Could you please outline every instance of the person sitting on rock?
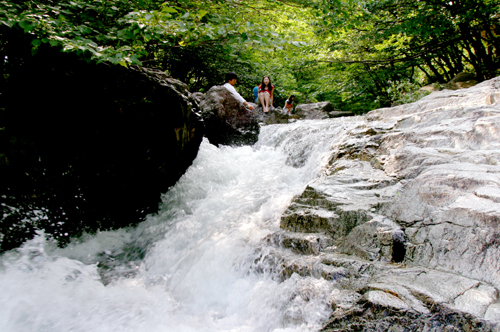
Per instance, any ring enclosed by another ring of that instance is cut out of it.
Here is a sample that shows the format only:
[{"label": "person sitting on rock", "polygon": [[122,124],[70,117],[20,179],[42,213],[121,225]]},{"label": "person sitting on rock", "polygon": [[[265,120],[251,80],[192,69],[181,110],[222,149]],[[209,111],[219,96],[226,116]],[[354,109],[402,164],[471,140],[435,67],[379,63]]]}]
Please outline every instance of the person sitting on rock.
[{"label": "person sitting on rock", "polygon": [[251,110],[255,108],[247,102],[236,90],[234,87],[237,81],[237,75],[233,72],[227,72],[225,78],[226,83],[223,85],[236,99],[239,102]]},{"label": "person sitting on rock", "polygon": [[286,100],[285,104],[284,109],[285,110],[287,115],[290,116],[292,115],[292,111],[294,106],[295,98],[295,96],[294,95],[290,95],[290,97]]},{"label": "person sitting on rock", "polygon": [[271,83],[269,76],[265,75],[267,76],[264,76],[260,85],[259,86],[259,100],[263,107],[264,113],[268,113],[269,111],[269,107],[273,107],[273,101],[274,87]]},{"label": "person sitting on rock", "polygon": [[258,97],[259,87],[257,86],[255,86],[253,90],[254,96],[254,103],[256,103],[257,105],[258,101]]}]

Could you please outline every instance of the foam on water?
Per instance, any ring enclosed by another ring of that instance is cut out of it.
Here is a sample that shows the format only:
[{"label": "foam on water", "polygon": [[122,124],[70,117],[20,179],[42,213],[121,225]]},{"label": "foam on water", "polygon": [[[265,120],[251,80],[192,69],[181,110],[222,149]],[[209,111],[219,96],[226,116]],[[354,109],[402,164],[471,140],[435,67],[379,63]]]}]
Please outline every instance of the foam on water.
[{"label": "foam on water", "polygon": [[229,331],[235,332],[259,331],[317,331],[332,312],[326,301],[333,287],[327,281],[295,275],[285,281],[280,280],[278,267],[269,263],[266,236],[278,230],[280,217],[294,196],[301,193],[306,184],[318,176],[328,160],[332,145],[361,119],[338,119],[269,126],[263,128],[258,144],[253,147],[215,147],[204,141],[195,162],[177,184],[165,195],[159,213],[149,216],[137,228],[105,232],[76,240],[64,249],[57,248],[41,234],[18,250],[3,254],[0,275],[0,325],[3,331]]}]

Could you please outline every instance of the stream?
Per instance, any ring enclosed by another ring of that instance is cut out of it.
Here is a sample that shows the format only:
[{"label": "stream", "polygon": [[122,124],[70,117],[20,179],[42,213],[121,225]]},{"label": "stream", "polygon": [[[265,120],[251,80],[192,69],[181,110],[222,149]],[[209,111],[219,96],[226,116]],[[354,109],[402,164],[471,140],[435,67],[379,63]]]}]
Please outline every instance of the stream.
[{"label": "stream", "polygon": [[327,300],[334,286],[325,280],[294,275],[287,279],[282,278],[279,259],[272,256],[271,245],[265,238],[279,230],[280,218],[295,195],[301,194],[307,184],[322,175],[329,161],[331,149],[341,137],[364,121],[362,117],[320,120],[306,120],[284,125],[262,126],[258,144],[251,146],[217,148],[204,140],[193,164],[173,188],[164,194],[158,213],[150,215],[136,227],[103,232],[74,239],[66,248],[59,248],[42,232],[19,248],[3,254],[0,258],[0,327],[4,332],[79,331],[165,331],[182,332],[199,331],[264,332],[319,331],[332,312]]}]

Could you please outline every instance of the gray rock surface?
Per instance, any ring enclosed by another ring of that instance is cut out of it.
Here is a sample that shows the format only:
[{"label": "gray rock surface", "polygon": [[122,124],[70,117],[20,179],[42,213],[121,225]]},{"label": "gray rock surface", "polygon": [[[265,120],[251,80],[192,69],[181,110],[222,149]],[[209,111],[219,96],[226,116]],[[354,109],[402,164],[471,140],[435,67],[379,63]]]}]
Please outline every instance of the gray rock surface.
[{"label": "gray rock surface", "polygon": [[252,104],[256,107],[256,111],[257,117],[259,123],[267,125],[272,124],[288,123],[289,121],[289,117],[279,108],[270,108],[269,112],[267,114],[263,112],[263,110],[262,106],[256,104]]},{"label": "gray rock surface", "polygon": [[328,113],[334,111],[334,106],[328,101],[324,102],[305,104],[300,104],[296,106],[295,110],[295,114],[302,119],[324,119],[329,117]]},{"label": "gray rock surface", "polygon": [[283,234],[275,235],[280,239],[294,239],[275,241],[277,249],[274,255],[281,263],[284,278],[294,273],[325,278],[338,285],[330,298],[334,312],[324,331],[386,331],[391,325],[394,331],[500,331],[500,309],[498,293],[500,279],[500,78],[496,78],[467,89],[434,92],[415,103],[369,112],[356,128],[333,144],[329,165],[322,176],[308,185],[302,194],[295,197],[281,219]]},{"label": "gray rock surface", "polygon": [[329,111],[328,114],[330,118],[342,117],[351,116],[355,116],[355,114],[351,112],[347,111]]},{"label": "gray rock surface", "polygon": [[200,103],[203,99],[205,95],[204,93],[200,92],[195,92],[191,94],[191,97],[195,100],[197,104],[201,104]]}]

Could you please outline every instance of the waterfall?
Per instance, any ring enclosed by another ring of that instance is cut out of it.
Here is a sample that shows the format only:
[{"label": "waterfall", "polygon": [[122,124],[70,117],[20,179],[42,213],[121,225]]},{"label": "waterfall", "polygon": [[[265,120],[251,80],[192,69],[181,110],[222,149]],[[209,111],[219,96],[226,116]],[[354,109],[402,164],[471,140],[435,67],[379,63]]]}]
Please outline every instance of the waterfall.
[{"label": "waterfall", "polygon": [[278,258],[274,257],[267,237],[279,230],[280,217],[294,196],[301,193],[307,184],[322,174],[328,162],[332,150],[339,138],[361,123],[363,117],[302,121],[286,125],[272,125],[263,127],[257,144],[253,146],[218,148],[203,140],[197,159],[176,185],[163,195],[159,212],[149,216],[137,227],[104,232],[75,239],[66,248],[59,248],[42,233],[18,249],[2,254],[0,274],[0,325],[3,331],[171,331],[175,332],[202,331],[260,332],[265,331],[318,331],[332,312],[327,299],[333,290],[331,283],[324,280],[294,275],[287,279],[282,278]]}]

